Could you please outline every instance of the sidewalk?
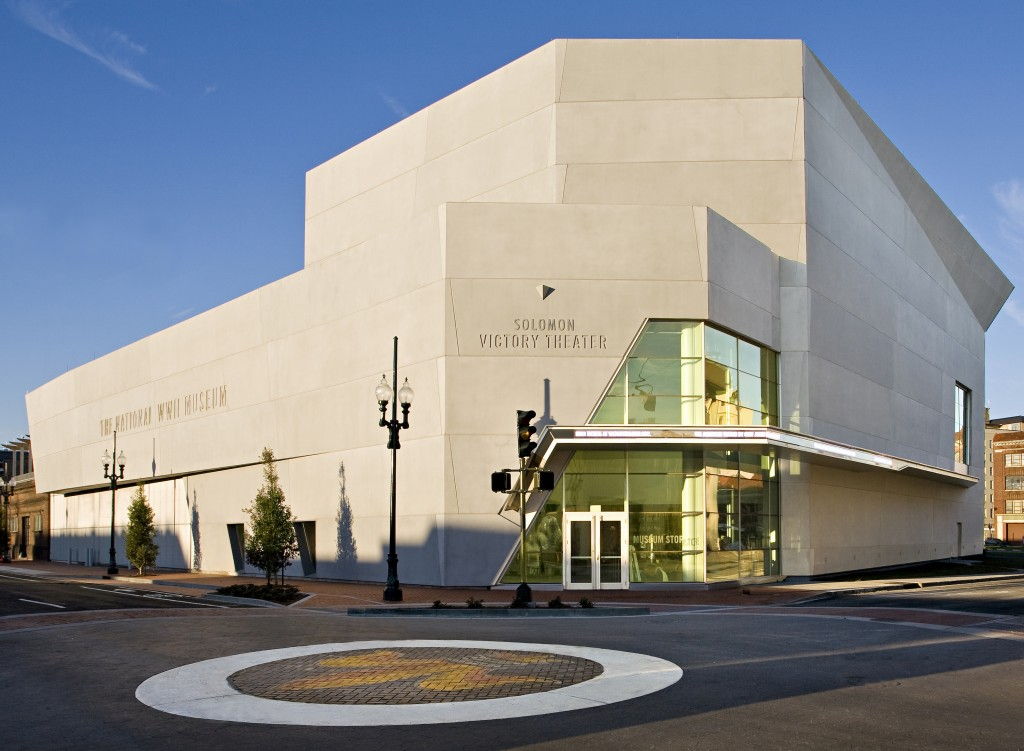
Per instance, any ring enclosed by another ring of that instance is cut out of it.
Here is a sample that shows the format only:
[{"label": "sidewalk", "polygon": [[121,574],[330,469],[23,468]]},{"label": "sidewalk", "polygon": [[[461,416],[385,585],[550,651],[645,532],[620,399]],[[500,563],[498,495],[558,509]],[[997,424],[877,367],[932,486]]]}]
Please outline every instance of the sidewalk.
[{"label": "sidewalk", "polygon": [[[652,606],[776,606],[830,599],[836,595],[981,582],[1024,579],[1024,573],[988,574],[977,575],[966,572],[961,576],[923,577],[841,581],[757,584],[725,589],[642,589],[630,590],[566,591],[534,589],[534,600],[542,604],[559,595],[565,602],[577,602],[582,596],[603,603],[642,603]],[[314,595],[292,607],[325,610],[343,610],[349,607],[382,604],[383,583],[357,583],[305,579],[301,577],[288,577],[285,582],[298,586],[302,592]],[[264,582],[262,578],[187,572],[159,572],[140,577],[129,575],[126,568],[114,579],[121,585],[148,588],[159,586],[162,591],[194,596],[226,585]],[[403,584],[404,605],[431,605],[436,599],[448,604],[461,604],[471,597],[490,604],[507,604],[514,598],[514,590],[459,587],[446,588]],[[104,566],[89,567],[55,562],[24,561],[3,565],[0,570],[26,574],[53,575],[72,580],[93,581],[107,576]]]}]

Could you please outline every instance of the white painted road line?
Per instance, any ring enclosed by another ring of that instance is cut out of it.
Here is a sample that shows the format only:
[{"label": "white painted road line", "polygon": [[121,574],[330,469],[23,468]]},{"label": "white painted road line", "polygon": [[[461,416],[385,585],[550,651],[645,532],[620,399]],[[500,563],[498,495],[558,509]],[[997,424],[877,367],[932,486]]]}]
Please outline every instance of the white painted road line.
[{"label": "white painted road line", "polygon": [[52,607],[54,608],[65,609],[65,606],[62,605],[44,602],[28,599],[22,598],[18,599],[23,602]]},{"label": "white painted road line", "polygon": [[7,574],[0,574],[0,578],[18,581],[36,582],[40,581],[36,578],[30,577],[23,577]]}]

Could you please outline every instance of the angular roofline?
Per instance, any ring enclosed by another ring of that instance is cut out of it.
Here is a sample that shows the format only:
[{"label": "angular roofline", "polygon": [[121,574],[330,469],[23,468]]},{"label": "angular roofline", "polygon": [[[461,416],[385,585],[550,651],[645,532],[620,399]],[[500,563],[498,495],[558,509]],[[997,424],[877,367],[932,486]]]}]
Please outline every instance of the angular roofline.
[{"label": "angular roofline", "polygon": [[994,261],[973,237],[947,205],[910,162],[823,63],[805,43],[805,52],[821,69],[872,148],[905,202],[925,233],[982,328],[987,330],[1014,289],[1013,285]]}]

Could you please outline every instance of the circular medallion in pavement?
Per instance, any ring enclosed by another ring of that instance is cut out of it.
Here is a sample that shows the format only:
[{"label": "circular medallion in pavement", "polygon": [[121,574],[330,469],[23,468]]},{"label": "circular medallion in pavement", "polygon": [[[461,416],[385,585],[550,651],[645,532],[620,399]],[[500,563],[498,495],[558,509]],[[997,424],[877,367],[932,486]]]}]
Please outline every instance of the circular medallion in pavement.
[{"label": "circular medallion in pavement", "polygon": [[369,704],[416,704],[493,699],[520,696],[574,685],[596,677],[604,670],[599,663],[582,658],[549,653],[456,647],[395,647],[329,653],[290,658],[250,667],[228,676],[229,685],[241,693],[268,699],[307,703],[364,705]]},{"label": "circular medallion in pavement", "polygon": [[466,641],[379,641],[313,645],[247,653],[186,665],[152,677],[137,687],[136,698],[157,710],[189,717],[254,723],[333,726],[412,725],[521,717],[596,707],[652,693],[675,683],[683,673],[676,665],[648,655],[564,645]]}]

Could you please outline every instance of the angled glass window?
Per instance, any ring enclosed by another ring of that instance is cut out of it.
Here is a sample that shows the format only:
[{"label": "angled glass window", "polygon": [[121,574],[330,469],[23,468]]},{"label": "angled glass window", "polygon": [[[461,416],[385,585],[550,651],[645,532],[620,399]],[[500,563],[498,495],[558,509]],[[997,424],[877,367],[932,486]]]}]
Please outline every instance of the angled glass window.
[{"label": "angled glass window", "polygon": [[647,324],[628,354],[591,419],[590,424],[713,425],[778,425],[778,382],[776,353],[704,323],[692,321],[655,321]]},{"label": "angled glass window", "polygon": [[701,325],[698,321],[650,322],[638,338],[610,385],[606,394],[591,420],[592,424],[660,424],[665,425],[702,424],[703,394]]}]

